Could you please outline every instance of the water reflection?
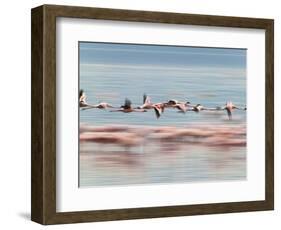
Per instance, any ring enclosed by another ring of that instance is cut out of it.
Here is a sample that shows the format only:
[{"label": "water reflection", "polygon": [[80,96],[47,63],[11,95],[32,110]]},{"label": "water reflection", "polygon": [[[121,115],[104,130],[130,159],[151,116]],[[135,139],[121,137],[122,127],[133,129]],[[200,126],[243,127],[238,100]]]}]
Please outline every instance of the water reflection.
[{"label": "water reflection", "polygon": [[80,134],[80,186],[97,186],[120,185],[159,183],[175,183],[188,182],[211,181],[241,180],[246,179],[246,128],[242,125],[194,125],[180,128],[169,126],[164,127],[146,126],[114,125],[98,126],[81,125]]}]

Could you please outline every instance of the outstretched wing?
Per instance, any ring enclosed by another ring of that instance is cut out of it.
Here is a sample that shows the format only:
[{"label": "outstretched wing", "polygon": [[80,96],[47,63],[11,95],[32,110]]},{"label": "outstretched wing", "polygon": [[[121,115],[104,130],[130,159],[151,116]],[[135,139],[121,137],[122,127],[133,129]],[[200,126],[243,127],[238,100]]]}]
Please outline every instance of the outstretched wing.
[{"label": "outstretched wing", "polygon": [[178,104],[177,103],[176,108],[184,112],[188,111],[187,110],[187,107],[183,104]]},{"label": "outstretched wing", "polygon": [[234,103],[233,105],[232,101],[228,101],[227,103],[226,101],[226,107],[232,108],[233,106],[234,108]]},{"label": "outstretched wing", "polygon": [[229,120],[232,120],[232,113],[230,109],[226,109]]},{"label": "outstretched wing", "polygon": [[79,101],[82,102],[86,102],[86,96],[83,90],[81,89],[79,93]]},{"label": "outstretched wing", "polygon": [[247,110],[247,108],[245,107],[239,107],[235,106],[232,108],[239,110]]},{"label": "outstretched wing", "polygon": [[173,100],[169,100],[168,103],[170,105],[175,105],[179,102],[177,100],[171,99]]},{"label": "outstretched wing", "polygon": [[122,108],[126,109],[130,109],[131,108],[131,104],[132,104],[130,100],[127,98],[125,100],[124,107]]},{"label": "outstretched wing", "polygon": [[143,104],[145,104],[147,97],[147,95],[145,94],[143,94]]},{"label": "outstretched wing", "polygon": [[161,116],[161,111],[158,107],[154,107],[154,109],[157,119]]},{"label": "outstretched wing", "polygon": [[143,104],[151,104],[151,100],[150,97],[145,94],[143,96]]}]

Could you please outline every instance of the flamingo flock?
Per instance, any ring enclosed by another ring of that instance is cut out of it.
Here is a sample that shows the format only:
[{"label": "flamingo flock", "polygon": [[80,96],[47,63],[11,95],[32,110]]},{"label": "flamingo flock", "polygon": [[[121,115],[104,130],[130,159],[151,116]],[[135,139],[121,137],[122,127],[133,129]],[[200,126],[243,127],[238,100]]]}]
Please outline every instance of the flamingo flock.
[{"label": "flamingo flock", "polygon": [[225,106],[220,106],[213,108],[204,107],[200,104],[192,105],[189,101],[185,102],[181,102],[177,100],[173,99],[166,101],[168,102],[163,102],[153,103],[150,97],[145,94],[143,96],[143,104],[139,106],[135,107],[132,106],[132,102],[126,97],[124,104],[119,107],[115,107],[110,104],[106,102],[102,102],[98,104],[93,105],[86,102],[86,95],[84,91],[80,89],[79,98],[79,106],[81,110],[94,109],[106,109],[111,108],[110,112],[121,112],[125,113],[138,112],[147,112],[147,110],[153,109],[158,120],[164,112],[165,108],[170,108],[178,110],[178,112],[183,113],[190,111],[196,112],[205,111],[226,111],[228,116],[229,120],[232,120],[232,114],[234,110],[247,110],[247,107],[238,107],[234,105],[231,101],[226,102]]}]

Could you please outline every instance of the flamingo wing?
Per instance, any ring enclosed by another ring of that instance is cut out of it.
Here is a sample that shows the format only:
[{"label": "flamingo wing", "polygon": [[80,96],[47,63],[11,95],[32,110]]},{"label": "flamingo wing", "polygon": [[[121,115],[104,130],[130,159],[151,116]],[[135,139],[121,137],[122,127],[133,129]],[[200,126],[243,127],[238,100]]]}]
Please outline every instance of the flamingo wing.
[{"label": "flamingo wing", "polygon": [[187,110],[187,107],[183,104],[178,104],[177,103],[176,108],[184,112],[188,111]]},{"label": "flamingo wing", "polygon": [[227,108],[228,109],[226,109],[229,120],[232,120],[232,114],[231,110]]},{"label": "flamingo wing", "polygon": [[158,107],[154,107],[154,109],[157,119],[161,116],[161,111]]},{"label": "flamingo wing", "polygon": [[131,107],[131,103],[132,105],[131,101],[127,98],[126,97],[125,102],[123,108],[126,109],[130,109]]},{"label": "flamingo wing", "polygon": [[147,95],[145,94],[143,94],[143,104],[145,104],[147,97]]}]

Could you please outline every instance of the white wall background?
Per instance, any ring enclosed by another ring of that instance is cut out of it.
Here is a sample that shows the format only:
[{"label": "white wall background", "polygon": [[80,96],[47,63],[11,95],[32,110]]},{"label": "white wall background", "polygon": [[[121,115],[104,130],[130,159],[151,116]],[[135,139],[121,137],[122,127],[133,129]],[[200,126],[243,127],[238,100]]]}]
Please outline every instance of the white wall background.
[{"label": "white wall background", "polygon": [[59,4],[104,7],[143,10],[166,11],[174,12],[254,17],[269,18],[275,19],[275,104],[275,178],[275,211],[228,214],[169,218],[122,221],[51,226],[50,229],[60,229],[64,228],[71,229],[144,229],[148,228],[171,229],[225,229],[253,229],[257,228],[276,229],[281,218],[281,200],[279,195],[281,190],[280,175],[281,171],[280,142],[280,130],[281,101],[280,103],[281,94],[277,87],[281,83],[279,77],[281,72],[280,63],[281,18],[279,1],[275,0],[252,1],[238,0],[225,1],[221,0],[165,0],[143,0],[139,1],[121,0],[109,0],[105,1],[87,0],[68,1],[64,0],[44,0],[22,1],[10,0],[1,2],[0,11],[0,41],[0,67],[0,96],[1,100],[0,129],[1,138],[0,145],[1,150],[0,171],[1,186],[0,193],[0,229],[43,229],[44,227],[30,221],[30,120],[30,16],[30,9],[41,4]]}]

